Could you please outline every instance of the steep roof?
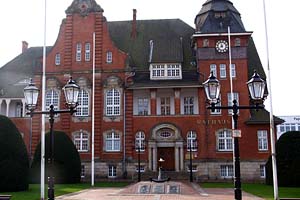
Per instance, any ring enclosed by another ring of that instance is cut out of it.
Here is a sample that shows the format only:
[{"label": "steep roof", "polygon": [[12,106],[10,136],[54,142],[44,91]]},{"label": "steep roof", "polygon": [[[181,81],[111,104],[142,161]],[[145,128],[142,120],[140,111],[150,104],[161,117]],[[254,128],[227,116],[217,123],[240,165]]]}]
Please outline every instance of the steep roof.
[{"label": "steep roof", "polygon": [[229,0],[207,0],[203,5],[200,11],[197,15],[195,19],[196,30],[197,32],[206,33],[216,33],[227,32],[227,27],[230,26],[231,28],[231,32],[246,32],[246,31],[242,22],[240,14],[237,10]]},{"label": "steep roof", "polygon": [[[161,63],[172,62],[181,62],[186,70],[192,68],[191,63],[194,59],[190,45],[191,41],[191,37],[194,32],[194,29],[180,19],[163,19],[159,20],[136,20],[136,29],[137,35],[135,38],[131,37],[132,27],[132,21],[120,21],[108,22],[108,26],[111,38],[119,49],[129,54],[129,65],[139,71],[148,70],[150,62],[154,63],[163,62]],[[152,56],[150,56],[151,42],[153,43]]]},{"label": "steep roof", "polygon": [[[1,68],[0,69],[0,98],[4,98],[7,97],[12,98],[16,98],[23,97],[23,90],[25,86],[22,82],[26,79],[33,77],[34,72],[36,68],[40,68],[42,63],[43,47],[31,47],[21,54],[16,57]],[[46,50],[49,51],[50,47]]]}]

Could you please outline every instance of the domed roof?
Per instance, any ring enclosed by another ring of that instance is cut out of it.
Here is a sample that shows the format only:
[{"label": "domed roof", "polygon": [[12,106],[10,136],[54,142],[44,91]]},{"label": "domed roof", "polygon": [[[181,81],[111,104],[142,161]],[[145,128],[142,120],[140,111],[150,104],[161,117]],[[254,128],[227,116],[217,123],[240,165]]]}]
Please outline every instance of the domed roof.
[{"label": "domed roof", "polygon": [[208,0],[203,4],[202,8],[195,18],[196,31],[198,32],[205,33],[218,33],[227,32],[227,27],[230,26],[232,32],[246,32],[246,31],[242,22],[240,14],[237,9],[233,6],[233,3],[228,0]]},{"label": "domed roof", "polygon": [[85,16],[92,12],[104,12],[100,5],[99,6],[95,0],[73,0],[72,4],[71,4],[65,12],[67,13],[65,14],[71,14],[78,13],[84,16]]}]

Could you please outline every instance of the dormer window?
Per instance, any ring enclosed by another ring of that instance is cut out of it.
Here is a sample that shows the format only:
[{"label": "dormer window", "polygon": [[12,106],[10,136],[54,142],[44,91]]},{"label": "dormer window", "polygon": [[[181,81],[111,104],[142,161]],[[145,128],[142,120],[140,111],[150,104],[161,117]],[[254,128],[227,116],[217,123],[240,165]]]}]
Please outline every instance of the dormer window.
[{"label": "dormer window", "polygon": [[225,18],[226,16],[226,12],[216,12],[215,14],[215,18]]},{"label": "dormer window", "polygon": [[182,79],[182,73],[181,64],[177,63],[174,63],[170,64],[151,64],[150,67],[150,79],[153,80],[173,79]]}]

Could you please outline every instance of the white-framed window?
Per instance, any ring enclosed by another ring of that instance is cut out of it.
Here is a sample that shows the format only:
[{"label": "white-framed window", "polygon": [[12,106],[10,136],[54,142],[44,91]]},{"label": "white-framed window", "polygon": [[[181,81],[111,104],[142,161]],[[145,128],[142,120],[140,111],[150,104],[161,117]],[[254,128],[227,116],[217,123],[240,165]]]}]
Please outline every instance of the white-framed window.
[{"label": "white-framed window", "polygon": [[119,90],[118,90],[114,88],[109,90],[106,93],[106,115],[109,116],[113,116],[120,115],[121,97]]},{"label": "white-framed window", "polygon": [[182,69],[181,64],[177,63],[172,63],[168,64],[151,64],[150,67],[150,79],[153,80],[172,79],[182,79]]},{"label": "white-framed window", "polygon": [[15,116],[18,117],[22,117],[23,113],[23,106],[21,102],[17,102],[16,105]]},{"label": "white-framed window", "polygon": [[260,165],[260,176],[261,178],[265,178],[266,176],[266,172],[265,165]]},{"label": "white-framed window", "polygon": [[149,99],[147,98],[138,98],[138,115],[148,115],[149,111],[148,113],[149,107]]},{"label": "white-framed window", "polygon": [[79,153],[80,152],[88,152],[89,150],[89,134],[81,130],[79,131],[81,132],[77,132],[73,134],[73,142]]},{"label": "white-framed window", "polygon": [[160,97],[161,105],[160,103],[161,107],[161,115],[170,115],[171,113],[171,104],[170,97]]},{"label": "white-framed window", "polygon": [[57,65],[57,66],[61,64],[61,58],[60,53],[56,53],[55,58],[55,65]]},{"label": "white-framed window", "polygon": [[75,114],[75,116],[88,116],[89,114],[89,93],[85,90],[80,90],[78,96],[78,105],[76,109],[77,110]]},{"label": "white-framed window", "polygon": [[135,138],[135,148],[137,152],[140,151],[145,151],[145,133],[141,131],[140,131],[136,133]]},{"label": "white-framed window", "polygon": [[85,178],[85,165],[81,165],[81,178]]},{"label": "white-framed window", "polygon": [[105,143],[105,147],[106,151],[111,152],[116,152],[121,150],[121,141],[120,134],[115,132],[111,132],[106,134]]},{"label": "white-framed window", "polygon": [[[213,112],[212,110],[210,111],[212,115],[220,115],[221,113],[221,109],[215,109]],[[219,102],[215,105],[217,106],[221,106],[222,105],[221,102],[221,93],[219,96]]]},{"label": "white-framed window", "polygon": [[226,64],[220,64],[220,78],[226,78]]},{"label": "white-framed window", "polygon": [[[144,165],[140,165],[140,171],[141,173],[145,172],[145,166]],[[138,165],[136,165],[136,172],[138,172]]]},{"label": "white-framed window", "polygon": [[[192,165],[192,172],[197,172],[198,171],[197,166],[198,165]],[[190,166],[188,163],[187,167],[187,171],[190,172]]]},{"label": "white-framed window", "polygon": [[90,61],[91,57],[91,47],[90,43],[85,43],[85,61]]},{"label": "white-framed window", "polygon": [[[233,106],[233,100],[235,100],[237,101],[237,105],[239,105],[239,94],[234,92],[233,94],[229,93],[227,95],[228,102],[228,106]],[[228,114],[232,114],[232,109],[228,109]],[[233,99],[232,98],[233,95]]]},{"label": "white-framed window", "polygon": [[217,134],[217,145],[218,145],[217,147],[218,151],[232,151],[233,149],[233,145],[232,132],[230,130],[224,129],[220,131]]},{"label": "white-framed window", "polygon": [[187,115],[193,115],[194,113],[194,97],[184,97],[184,114]]},{"label": "white-framed window", "polygon": [[216,78],[217,76],[217,65],[215,64],[211,64],[210,67],[210,72],[213,72],[213,74]]},{"label": "white-framed window", "polygon": [[108,177],[111,178],[116,178],[117,174],[116,175],[117,170],[116,172],[117,168],[115,165],[109,165],[108,170]]},{"label": "white-framed window", "polygon": [[195,131],[189,131],[187,135],[187,151],[193,150],[191,151],[197,151],[197,135]]},{"label": "white-framed window", "polygon": [[113,59],[113,56],[111,51],[107,51],[109,52],[106,52],[106,63],[112,63]]},{"label": "white-framed window", "polygon": [[220,176],[223,178],[232,178],[234,174],[233,169],[233,165],[221,165],[220,168]]},{"label": "white-framed window", "polygon": [[167,64],[167,75],[168,77],[172,77],[177,78],[175,77],[179,77],[181,76],[180,72],[181,74],[181,66],[178,64]]},{"label": "white-framed window", "polygon": [[81,61],[81,56],[82,48],[82,44],[81,43],[77,43],[76,46],[76,61],[79,62]]},{"label": "white-framed window", "polygon": [[235,64],[231,64],[231,74],[232,78],[235,78],[236,76],[236,65]]},{"label": "white-framed window", "polygon": [[258,150],[261,151],[267,151],[268,149],[268,137],[267,130],[260,130],[257,132],[258,140]]},{"label": "white-framed window", "polygon": [[45,104],[47,112],[50,108],[50,105],[53,105],[54,106],[54,110],[58,110],[59,108],[59,97],[58,92],[57,92],[54,90],[48,90],[46,93]]}]

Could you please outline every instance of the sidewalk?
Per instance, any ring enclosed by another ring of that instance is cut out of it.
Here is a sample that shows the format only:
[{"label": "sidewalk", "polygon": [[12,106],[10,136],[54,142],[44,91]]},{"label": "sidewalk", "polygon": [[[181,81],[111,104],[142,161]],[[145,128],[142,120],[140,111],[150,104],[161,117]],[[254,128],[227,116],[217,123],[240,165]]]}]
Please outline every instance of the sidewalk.
[{"label": "sidewalk", "polygon": [[[145,182],[138,183],[132,184],[124,188],[96,188],[84,190],[77,193],[73,193],[66,195],[61,196],[56,198],[58,200],[199,200],[203,199],[210,200],[230,200],[234,199],[234,194],[233,189],[216,188],[212,188],[206,189],[200,188],[198,184],[180,183],[176,182],[181,185],[181,190],[180,194],[136,194],[137,189],[141,184],[145,184]],[[247,193],[243,192],[243,200],[262,200],[262,198],[257,197]]]}]

